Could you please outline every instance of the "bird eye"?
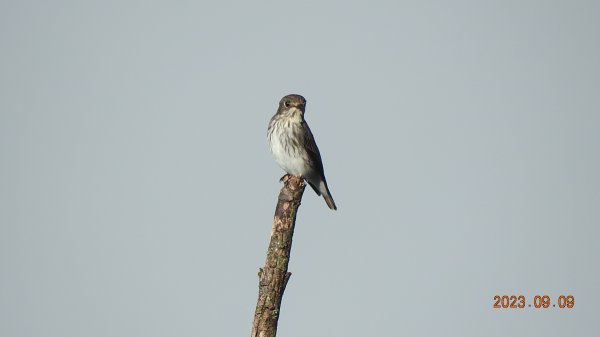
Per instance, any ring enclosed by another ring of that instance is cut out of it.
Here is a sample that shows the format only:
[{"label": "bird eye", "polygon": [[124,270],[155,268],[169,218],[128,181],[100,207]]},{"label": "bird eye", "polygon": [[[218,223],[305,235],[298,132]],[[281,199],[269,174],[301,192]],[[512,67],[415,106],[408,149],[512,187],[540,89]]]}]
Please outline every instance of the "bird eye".
[{"label": "bird eye", "polygon": [[284,101],[284,106],[286,107],[290,107],[290,102],[288,101]]}]

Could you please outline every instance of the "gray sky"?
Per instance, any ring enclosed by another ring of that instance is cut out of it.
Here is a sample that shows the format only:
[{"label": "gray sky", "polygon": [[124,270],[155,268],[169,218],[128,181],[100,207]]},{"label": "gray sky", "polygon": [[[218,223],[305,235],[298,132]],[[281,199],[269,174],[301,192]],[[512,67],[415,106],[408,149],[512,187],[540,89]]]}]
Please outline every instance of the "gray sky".
[{"label": "gray sky", "polygon": [[[599,329],[600,141],[600,3],[592,1],[306,2],[117,1],[1,1],[0,13],[0,337],[58,337],[249,336],[258,287],[257,269],[263,265],[282,171],[271,158],[266,141],[266,126],[283,94],[298,93],[307,97],[307,118],[321,150],[330,189],[340,210],[333,212],[310,190],[306,191],[297,224],[290,270],[293,274],[284,297],[279,332],[280,336],[596,336]],[[574,295],[574,309],[492,309],[494,295],[525,295],[529,304],[538,295]]]}]

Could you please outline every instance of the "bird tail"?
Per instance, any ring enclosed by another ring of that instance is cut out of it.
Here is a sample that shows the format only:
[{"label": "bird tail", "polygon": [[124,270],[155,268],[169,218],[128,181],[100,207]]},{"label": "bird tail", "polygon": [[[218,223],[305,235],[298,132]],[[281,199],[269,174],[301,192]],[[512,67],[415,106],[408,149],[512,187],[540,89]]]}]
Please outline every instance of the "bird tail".
[{"label": "bird tail", "polygon": [[335,203],[328,188],[327,184],[325,181],[321,181],[319,188],[320,191],[323,196],[328,207],[332,210],[337,210],[336,204]]}]

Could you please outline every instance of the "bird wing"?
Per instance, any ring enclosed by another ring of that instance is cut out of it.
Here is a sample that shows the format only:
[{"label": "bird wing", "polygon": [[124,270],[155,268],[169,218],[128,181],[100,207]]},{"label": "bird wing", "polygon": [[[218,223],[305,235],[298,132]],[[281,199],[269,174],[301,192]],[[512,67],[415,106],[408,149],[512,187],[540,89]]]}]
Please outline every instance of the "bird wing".
[{"label": "bird wing", "polygon": [[309,157],[321,178],[325,181],[325,177],[324,172],[323,165],[320,153],[313,135],[306,121],[302,121],[302,126],[306,131],[306,136],[303,141],[304,141],[304,146],[307,151]]}]

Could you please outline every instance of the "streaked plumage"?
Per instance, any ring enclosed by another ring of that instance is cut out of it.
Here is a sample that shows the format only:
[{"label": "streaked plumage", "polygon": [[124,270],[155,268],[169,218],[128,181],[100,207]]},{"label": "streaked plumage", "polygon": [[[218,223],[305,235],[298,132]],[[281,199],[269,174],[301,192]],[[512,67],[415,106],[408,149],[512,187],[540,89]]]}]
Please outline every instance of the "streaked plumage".
[{"label": "streaked plumage", "polygon": [[270,120],[267,136],[271,151],[276,161],[285,172],[292,175],[303,177],[318,195],[323,195],[328,207],[333,210],[337,209],[326,182],[321,156],[311,131],[304,118],[306,100],[301,95],[287,95],[281,99],[277,112]]}]

